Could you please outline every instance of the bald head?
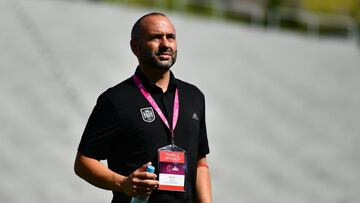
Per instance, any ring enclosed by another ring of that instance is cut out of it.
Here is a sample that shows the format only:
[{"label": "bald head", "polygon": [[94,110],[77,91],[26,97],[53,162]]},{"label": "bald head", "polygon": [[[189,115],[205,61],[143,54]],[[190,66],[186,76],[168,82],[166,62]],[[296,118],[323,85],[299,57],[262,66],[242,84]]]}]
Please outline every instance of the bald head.
[{"label": "bald head", "polygon": [[[144,20],[149,17],[156,16],[161,16],[168,19],[168,18],[165,14],[156,12],[152,12],[152,13],[147,14],[138,19],[133,26],[131,33],[131,40],[138,41],[141,36],[141,34],[143,31],[143,27],[147,25],[144,25]],[[169,21],[170,23],[170,20]]]}]

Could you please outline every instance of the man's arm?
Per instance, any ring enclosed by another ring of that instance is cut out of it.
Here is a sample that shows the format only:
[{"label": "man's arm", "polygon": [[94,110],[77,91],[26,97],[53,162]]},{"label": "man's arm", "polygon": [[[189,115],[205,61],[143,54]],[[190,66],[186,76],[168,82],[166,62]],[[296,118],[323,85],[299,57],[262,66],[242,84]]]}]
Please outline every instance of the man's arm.
[{"label": "man's arm", "polygon": [[212,198],[211,185],[209,169],[208,170],[206,156],[205,156],[198,159],[197,175],[196,180],[196,188],[198,197],[198,201],[201,203],[210,203],[212,202]]},{"label": "man's arm", "polygon": [[158,184],[158,181],[156,181],[156,175],[152,173],[145,172],[146,167],[152,163],[146,164],[136,170],[130,175],[126,177],[126,176],[121,175],[114,172],[108,168],[98,160],[85,156],[80,153],[78,153],[76,157],[74,168],[76,174],[91,184],[97,187],[108,190],[117,191],[124,193],[129,196],[134,196],[141,195],[150,194],[153,189],[155,189]]}]

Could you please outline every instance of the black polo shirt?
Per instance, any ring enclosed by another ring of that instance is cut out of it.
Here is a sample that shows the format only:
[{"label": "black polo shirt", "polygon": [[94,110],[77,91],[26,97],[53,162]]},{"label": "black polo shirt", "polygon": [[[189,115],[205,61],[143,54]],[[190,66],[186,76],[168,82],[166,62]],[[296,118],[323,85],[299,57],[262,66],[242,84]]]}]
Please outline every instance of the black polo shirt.
[{"label": "black polo shirt", "polygon": [[[158,165],[157,150],[171,143],[169,130],[149,103],[141,93],[131,77],[126,80],[102,93],[99,97],[89,119],[83,134],[78,150],[83,155],[99,160],[107,160],[108,167],[115,172],[122,175],[127,176],[142,165],[151,160],[156,169],[155,172],[158,173]],[[204,96],[198,88],[190,84],[177,79],[171,74],[170,82],[167,91],[163,94],[162,89],[146,78],[138,68],[135,73],[152,96],[164,114],[168,119],[168,123],[172,125],[172,117],[175,89],[178,88],[179,96],[179,115],[177,124],[174,130],[174,144],[187,151],[187,163],[188,169],[185,182],[185,188],[186,192],[174,192],[155,190],[151,195],[149,201],[158,203],[167,202],[196,202],[196,180],[197,158],[209,153],[205,119],[205,103]],[[127,203],[131,198],[119,192],[113,192],[114,196],[112,202]]]}]

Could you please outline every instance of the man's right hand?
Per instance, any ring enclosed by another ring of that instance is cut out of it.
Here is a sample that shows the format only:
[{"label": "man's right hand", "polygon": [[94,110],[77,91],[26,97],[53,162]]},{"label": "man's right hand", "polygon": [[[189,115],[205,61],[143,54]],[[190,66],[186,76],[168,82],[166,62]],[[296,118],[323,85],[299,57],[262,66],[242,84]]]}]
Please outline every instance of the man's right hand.
[{"label": "man's right hand", "polygon": [[146,167],[151,164],[150,162],[144,165],[135,171],[127,177],[120,174],[114,172],[108,168],[98,160],[85,156],[80,153],[78,153],[75,160],[74,169],[76,174],[93,185],[103,189],[122,192],[128,196],[147,195],[158,186],[158,182],[156,179],[156,174],[146,172]]},{"label": "man's right hand", "polygon": [[156,174],[148,172],[146,172],[146,169],[148,165],[152,165],[150,161],[149,163],[145,164],[136,170],[131,174],[125,178],[123,183],[121,187],[122,192],[126,194],[131,197],[140,195],[141,196],[146,195],[150,195],[152,191],[153,190],[157,187],[159,183],[156,179]]}]

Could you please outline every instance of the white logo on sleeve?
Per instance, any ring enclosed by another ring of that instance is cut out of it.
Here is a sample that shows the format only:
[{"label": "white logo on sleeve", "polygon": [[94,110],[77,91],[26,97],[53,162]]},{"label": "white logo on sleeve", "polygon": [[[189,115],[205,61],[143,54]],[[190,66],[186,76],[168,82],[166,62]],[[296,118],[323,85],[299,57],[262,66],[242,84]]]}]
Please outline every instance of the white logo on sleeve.
[{"label": "white logo on sleeve", "polygon": [[193,119],[198,120],[199,120],[199,119],[196,113],[195,112],[192,116]]},{"label": "white logo on sleeve", "polygon": [[155,119],[155,115],[152,107],[146,107],[148,108],[144,108],[140,109],[141,115],[142,115],[142,119],[146,122],[150,122],[149,123],[154,121]]}]

